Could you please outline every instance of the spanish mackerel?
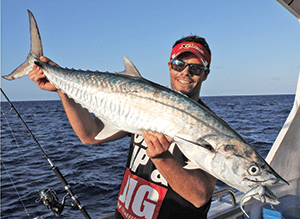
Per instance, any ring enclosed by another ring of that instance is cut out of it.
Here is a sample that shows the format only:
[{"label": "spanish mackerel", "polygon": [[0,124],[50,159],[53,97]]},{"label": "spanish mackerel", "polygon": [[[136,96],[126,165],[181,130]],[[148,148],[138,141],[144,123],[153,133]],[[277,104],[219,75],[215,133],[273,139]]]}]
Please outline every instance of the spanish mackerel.
[{"label": "spanish mackerel", "polygon": [[139,134],[146,130],[162,133],[172,138],[189,161],[185,168],[190,169],[200,168],[229,185],[245,193],[241,201],[241,206],[253,197],[263,202],[274,204],[281,204],[277,198],[267,186],[282,183],[288,183],[275,172],[256,151],[253,147],[248,144],[241,136],[224,121],[214,113],[182,94],[178,92],[144,79],[133,64],[124,56],[125,71],[118,73],[87,71],[63,68],[41,62],[39,58],[43,53],[39,31],[32,13],[28,11],[30,20],[31,44],[31,49],[26,61],[4,79],[13,80],[27,74],[35,64],[41,67],[49,81],[104,122],[104,130],[97,135],[95,139],[105,139],[121,130],[132,133]]}]

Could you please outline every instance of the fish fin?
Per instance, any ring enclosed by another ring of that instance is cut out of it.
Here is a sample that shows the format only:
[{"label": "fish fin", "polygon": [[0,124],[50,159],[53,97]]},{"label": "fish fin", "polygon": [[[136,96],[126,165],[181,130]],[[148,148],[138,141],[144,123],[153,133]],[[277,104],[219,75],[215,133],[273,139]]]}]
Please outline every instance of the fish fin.
[{"label": "fish fin", "polygon": [[33,64],[29,62],[28,58],[24,63],[21,64],[21,65],[8,75],[2,76],[4,79],[9,80],[14,80],[21,77],[26,76],[32,68],[33,66]]},{"label": "fish fin", "polygon": [[3,78],[9,80],[13,80],[24,76],[27,75],[32,68],[34,64],[34,61],[39,60],[39,57],[43,55],[43,51],[42,46],[41,39],[36,21],[32,13],[28,10],[29,19],[30,25],[30,33],[31,45],[30,52],[25,62],[22,64],[11,73],[9,75],[3,76]]},{"label": "fish fin", "polygon": [[179,140],[183,141],[199,146],[212,152],[214,152],[215,151],[213,147],[208,142],[203,139],[198,140],[198,142],[194,142],[192,141],[179,136],[175,136],[174,140],[176,141],[176,137],[178,142],[178,140],[181,141]]},{"label": "fish fin", "polygon": [[105,122],[104,125],[104,127],[102,131],[98,133],[96,137],[94,138],[97,140],[102,140],[108,138],[117,133],[121,131],[119,128],[107,122]]},{"label": "fish fin", "polygon": [[43,55],[43,49],[40,35],[36,20],[35,19],[31,11],[28,10],[29,19],[30,25],[30,32],[31,46],[30,53],[35,55],[35,56],[39,58],[39,57]]},{"label": "fish fin", "polygon": [[121,74],[128,75],[130,76],[142,78],[141,74],[139,72],[132,62],[126,57],[124,55],[123,58],[125,67],[125,71],[121,72],[118,73]]},{"label": "fish fin", "polygon": [[187,165],[182,168],[186,169],[200,169],[197,165],[197,164],[189,160],[187,163]]}]

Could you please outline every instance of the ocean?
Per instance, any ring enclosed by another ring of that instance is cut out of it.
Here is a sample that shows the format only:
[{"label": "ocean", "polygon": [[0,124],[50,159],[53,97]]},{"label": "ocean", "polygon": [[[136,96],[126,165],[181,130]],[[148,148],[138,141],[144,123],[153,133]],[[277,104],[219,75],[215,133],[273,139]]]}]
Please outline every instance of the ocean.
[{"label": "ocean", "polygon": [[[25,102],[12,102],[54,165],[59,168],[81,203],[92,218],[97,218],[105,215],[114,212],[117,201],[119,187],[124,173],[130,139],[129,137],[110,143],[95,146],[82,144],[72,129],[66,117],[60,101],[29,101]],[[47,188],[55,191],[60,201],[67,194],[60,182],[52,171],[50,165],[41,151],[17,116],[10,108],[7,102],[1,102],[1,218],[50,218],[56,218],[50,209],[46,209],[42,202],[37,202],[39,198],[39,191]],[[202,100],[216,113],[221,117],[238,132],[265,158],[285,121],[293,105],[294,95],[263,95],[261,96],[237,96],[203,97]],[[84,218],[79,211],[66,206],[60,218]],[[71,198],[67,197],[66,204],[71,205]],[[218,182],[218,186],[222,188],[225,184]]]}]

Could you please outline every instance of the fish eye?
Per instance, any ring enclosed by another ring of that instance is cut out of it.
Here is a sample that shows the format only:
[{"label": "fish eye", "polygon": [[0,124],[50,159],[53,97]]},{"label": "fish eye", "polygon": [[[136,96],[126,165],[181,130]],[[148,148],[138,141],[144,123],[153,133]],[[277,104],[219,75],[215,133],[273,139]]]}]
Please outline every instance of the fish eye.
[{"label": "fish eye", "polygon": [[260,173],[260,169],[256,164],[252,164],[248,169],[248,173],[251,175],[256,175]]}]

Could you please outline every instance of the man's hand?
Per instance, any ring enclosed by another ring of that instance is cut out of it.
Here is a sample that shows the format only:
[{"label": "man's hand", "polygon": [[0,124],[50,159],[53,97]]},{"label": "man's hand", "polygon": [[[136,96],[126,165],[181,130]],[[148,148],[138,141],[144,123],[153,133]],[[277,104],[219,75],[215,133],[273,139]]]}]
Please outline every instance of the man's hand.
[{"label": "man's hand", "polygon": [[[43,90],[53,91],[57,91],[57,87],[56,89],[55,85],[51,84],[44,74],[43,70],[38,66],[36,65],[34,65],[32,69],[29,73],[29,76],[31,80],[35,82],[38,86],[40,88]],[[51,60],[41,55],[40,60],[43,62],[53,65],[58,65],[55,63]]]},{"label": "man's hand", "polygon": [[168,150],[170,146],[173,141],[174,140],[168,137],[163,134],[155,132],[149,131],[144,131],[142,134],[143,137],[148,147],[146,151],[149,158],[153,159],[155,158],[159,158],[163,157],[166,152],[168,152]]}]

